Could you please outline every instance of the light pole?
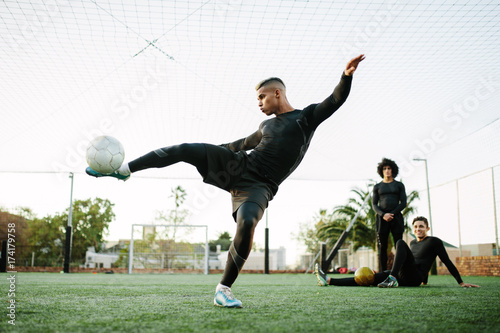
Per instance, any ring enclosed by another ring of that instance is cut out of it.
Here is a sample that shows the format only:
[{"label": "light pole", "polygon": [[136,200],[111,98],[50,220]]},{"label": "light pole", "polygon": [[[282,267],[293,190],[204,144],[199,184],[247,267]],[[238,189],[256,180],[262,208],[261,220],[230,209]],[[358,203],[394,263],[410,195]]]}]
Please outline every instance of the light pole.
[{"label": "light pole", "polygon": [[[432,220],[431,207],[430,190],[429,185],[428,168],[427,163],[427,159],[414,158],[413,160],[416,161],[424,161],[425,165],[426,177],[426,183],[428,198],[428,206],[429,214],[428,218],[431,236],[433,236]],[[436,260],[434,260],[434,262],[431,268],[431,275],[437,275],[437,267]]]},{"label": "light pole", "polygon": [[430,193],[429,182],[428,171],[427,160],[425,159],[415,158],[412,160],[417,161],[424,161],[425,165],[426,179],[426,185],[428,197],[428,208],[429,214],[428,218],[431,236],[433,235],[432,223],[431,204]]},{"label": "light pole", "polygon": [[72,214],[73,202],[72,198],[73,194],[73,182],[74,176],[73,172],[70,172],[69,178],[71,179],[71,183],[70,202],[68,217],[68,223],[66,229],[66,238],[65,251],[64,264],[63,269],[64,273],[70,273],[71,250],[72,246]]},{"label": "light pole", "polygon": [[266,209],[266,218],[265,237],[265,249],[264,268],[264,272],[265,274],[269,274],[269,237],[268,218],[268,209]]}]

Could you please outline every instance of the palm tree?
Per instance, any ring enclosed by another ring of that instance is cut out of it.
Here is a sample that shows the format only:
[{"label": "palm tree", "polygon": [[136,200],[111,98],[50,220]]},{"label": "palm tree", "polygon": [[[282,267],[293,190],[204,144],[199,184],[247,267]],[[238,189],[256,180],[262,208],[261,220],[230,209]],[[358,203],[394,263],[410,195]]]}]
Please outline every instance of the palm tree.
[{"label": "palm tree", "polygon": [[[361,208],[361,212],[353,226],[347,239],[353,243],[354,252],[364,246],[369,247],[376,251],[376,214],[372,207],[371,188],[374,184],[370,184],[366,190],[355,188],[350,191],[355,195],[349,199],[347,205],[336,206],[330,215],[325,210],[320,213],[321,218],[316,225],[317,236],[321,241],[326,241],[328,246],[333,246],[342,233],[347,229],[348,225]],[[419,198],[418,191],[412,191],[407,197],[407,205],[402,212],[405,222],[405,229],[410,229],[407,225],[407,216],[415,212],[415,208],[411,205],[414,200]],[[370,196],[365,206],[362,209],[363,203],[368,195]],[[390,243],[388,251],[393,247]]]}]

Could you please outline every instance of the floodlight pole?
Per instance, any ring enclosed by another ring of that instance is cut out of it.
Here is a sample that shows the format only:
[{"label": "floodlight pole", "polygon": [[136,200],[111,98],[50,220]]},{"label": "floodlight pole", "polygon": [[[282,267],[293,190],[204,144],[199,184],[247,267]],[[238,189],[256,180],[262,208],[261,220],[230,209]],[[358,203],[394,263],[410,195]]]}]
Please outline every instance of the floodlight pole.
[{"label": "floodlight pole", "polygon": [[71,250],[72,246],[72,214],[73,202],[72,198],[73,194],[73,182],[74,176],[73,172],[70,172],[69,177],[71,180],[70,203],[68,215],[68,223],[66,229],[65,255],[64,261],[64,265],[63,269],[64,273],[70,273]]},{"label": "floodlight pole", "polygon": [[[427,159],[423,159],[415,158],[412,160],[417,161],[424,161],[425,165],[426,179],[427,194],[428,202],[428,206],[429,214],[428,219],[430,230],[431,237],[432,235],[433,237],[432,218],[431,209],[430,188],[429,183],[428,170]],[[431,275],[437,275],[437,267],[436,260],[434,260],[434,262],[431,268]]]},{"label": "floodlight pole", "polygon": [[265,267],[264,272],[265,274],[269,274],[269,237],[268,218],[268,212],[266,208],[266,219],[265,238],[265,259],[264,257],[265,263],[264,261]]},{"label": "floodlight pole", "polygon": [[462,250],[461,235],[460,216],[460,209],[459,190],[459,186],[458,179],[455,181],[456,185],[456,189],[457,209],[457,222],[458,230],[459,250],[459,255],[461,258],[462,254]]},{"label": "floodlight pole", "polygon": [[204,271],[205,275],[208,275],[209,273],[209,253],[208,234],[208,226],[206,226],[205,231],[205,259],[206,257],[205,263],[205,267]]},{"label": "floodlight pole", "polygon": [[129,245],[128,264],[128,274],[132,274],[133,270],[133,254],[134,240],[133,236],[134,228],[135,225],[132,225],[131,230],[131,237]]},{"label": "floodlight pole", "polygon": [[413,160],[416,161],[424,161],[425,165],[426,179],[426,183],[428,204],[429,218],[428,218],[431,236],[433,236],[432,220],[431,207],[430,191],[429,182],[428,172],[427,159],[414,158]]},{"label": "floodlight pole", "polygon": [[500,255],[499,248],[499,238],[498,229],[497,218],[496,201],[495,182],[494,173],[494,169],[492,166],[491,170],[492,176],[492,182],[493,200],[494,220],[495,226],[495,230],[496,250],[496,255]]}]

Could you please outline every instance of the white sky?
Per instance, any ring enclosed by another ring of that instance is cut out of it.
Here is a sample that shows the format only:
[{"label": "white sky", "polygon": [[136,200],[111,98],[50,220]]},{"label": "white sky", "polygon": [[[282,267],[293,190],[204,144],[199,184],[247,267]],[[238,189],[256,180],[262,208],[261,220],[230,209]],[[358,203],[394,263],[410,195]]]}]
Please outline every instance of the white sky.
[{"label": "white sky", "polygon": [[[298,109],[323,100],[333,90],[348,60],[362,52],[367,55],[354,77],[352,92],[344,106],[319,128],[303,163],[281,187],[268,212],[272,247],[286,246],[288,263],[293,263],[300,248],[291,235],[321,209],[346,203],[352,186],[365,186],[370,179],[378,180],[375,167],[383,156],[397,160],[408,191],[426,189],[424,163],[411,161],[417,156],[428,160],[435,234],[458,246],[458,218],[454,179],[461,179],[460,220],[462,244],[496,242],[490,168],[500,164],[500,65],[500,4],[496,1],[314,1],[139,1],[123,3],[116,1],[47,1],[20,2],[7,0],[0,3],[0,73],[0,113],[0,206],[10,209],[19,206],[31,207],[39,216],[65,211],[69,204],[70,182],[67,173],[75,172],[73,199],[107,198],[114,202],[117,219],[111,225],[109,239],[129,238],[131,223],[151,223],[157,211],[171,208],[170,188],[180,185],[187,189],[189,205],[193,212],[190,223],[208,225],[211,239],[224,231],[234,232],[228,194],[203,184],[192,166],[180,165],[167,169],[142,171],[125,183],[109,179],[94,179],[85,175],[84,149],[93,136],[111,134],[123,143],[128,161],[159,147],[185,142],[224,143],[252,134],[265,117],[258,110],[253,86],[264,77],[279,76],[285,81],[290,103]],[[419,214],[428,215],[426,191],[421,192]],[[263,245],[265,219],[258,228],[255,241]],[[498,199],[500,173],[494,169]],[[474,179],[464,176],[486,169]]]}]

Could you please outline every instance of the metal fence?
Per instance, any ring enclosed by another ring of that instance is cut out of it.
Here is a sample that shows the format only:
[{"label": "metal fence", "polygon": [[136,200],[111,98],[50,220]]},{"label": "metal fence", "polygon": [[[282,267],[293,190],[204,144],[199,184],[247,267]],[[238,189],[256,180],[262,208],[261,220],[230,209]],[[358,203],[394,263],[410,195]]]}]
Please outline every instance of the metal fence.
[{"label": "metal fence", "polygon": [[[477,244],[492,244],[491,255],[498,253],[499,243],[499,230],[498,219],[500,199],[500,166],[496,166],[470,174],[430,188],[431,216],[431,235],[439,237],[451,244],[456,245],[461,249],[464,245]],[[427,196],[427,191],[422,191],[422,197]],[[425,208],[430,208],[424,204]]]}]

